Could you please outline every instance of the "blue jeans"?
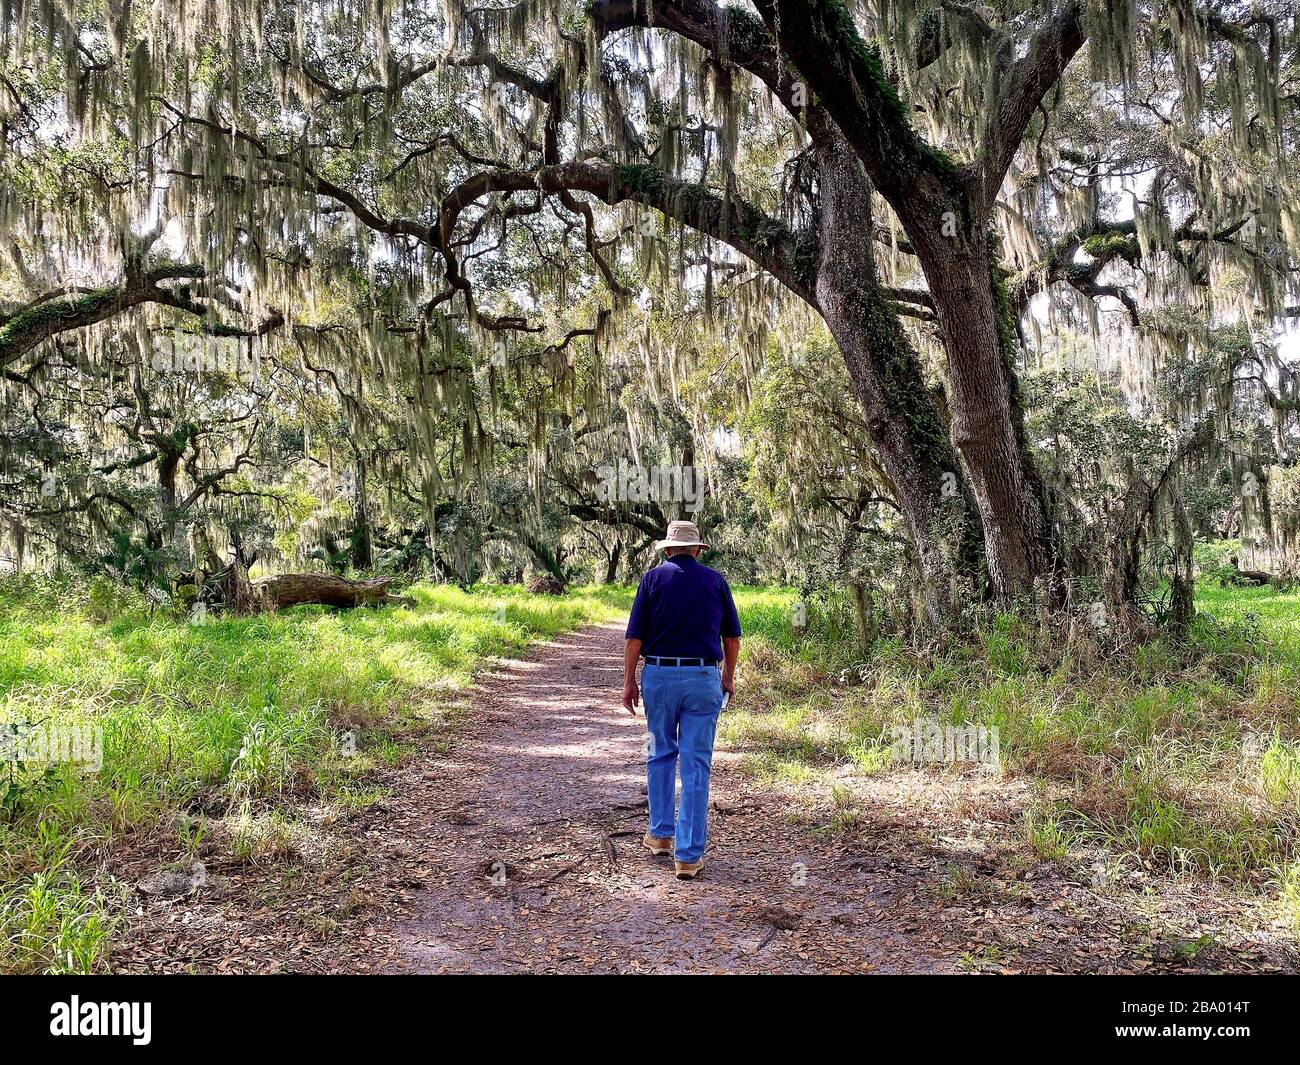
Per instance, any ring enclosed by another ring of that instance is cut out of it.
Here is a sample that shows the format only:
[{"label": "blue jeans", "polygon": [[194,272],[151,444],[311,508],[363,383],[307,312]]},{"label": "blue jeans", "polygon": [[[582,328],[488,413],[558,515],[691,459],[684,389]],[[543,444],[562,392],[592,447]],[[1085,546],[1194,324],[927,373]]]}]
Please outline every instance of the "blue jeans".
[{"label": "blue jeans", "polygon": [[[675,837],[675,859],[680,862],[698,862],[706,847],[709,780],[716,727],[723,695],[717,666],[662,666],[647,664],[642,671],[641,690],[647,726],[651,738],[647,753],[647,779],[650,835],[663,838]],[[674,819],[675,780],[679,761],[681,780],[680,810]]]}]

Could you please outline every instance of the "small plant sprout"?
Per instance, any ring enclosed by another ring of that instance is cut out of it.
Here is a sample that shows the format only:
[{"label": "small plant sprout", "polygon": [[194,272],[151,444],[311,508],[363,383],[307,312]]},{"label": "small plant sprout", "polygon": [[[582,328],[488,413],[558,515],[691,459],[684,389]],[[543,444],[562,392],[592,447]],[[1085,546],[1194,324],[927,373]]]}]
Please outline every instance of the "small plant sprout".
[{"label": "small plant sprout", "polygon": [[196,857],[204,836],[205,830],[201,821],[182,813],[177,818],[178,840],[184,853],[191,858]]},{"label": "small plant sprout", "polygon": [[0,722],[0,762],[9,762],[17,760],[18,740],[22,726],[22,722]]}]

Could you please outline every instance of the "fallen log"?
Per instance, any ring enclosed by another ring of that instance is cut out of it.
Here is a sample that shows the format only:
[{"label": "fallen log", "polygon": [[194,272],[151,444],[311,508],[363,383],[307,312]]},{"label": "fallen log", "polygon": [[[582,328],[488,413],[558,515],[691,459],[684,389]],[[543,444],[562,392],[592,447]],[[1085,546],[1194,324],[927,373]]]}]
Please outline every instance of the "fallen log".
[{"label": "fallen log", "polygon": [[253,600],[260,609],[272,610],[305,604],[313,604],[344,608],[396,604],[415,607],[415,599],[392,595],[387,591],[394,578],[383,578],[366,581],[356,581],[330,574],[306,573],[295,573],[275,576],[257,581],[252,588]]},{"label": "fallen log", "polygon": [[1234,570],[1233,583],[1257,586],[1266,586],[1276,584],[1277,578],[1262,571],[1239,569]]},{"label": "fallen log", "polygon": [[1233,571],[1226,581],[1234,585],[1277,586],[1280,582],[1278,577],[1262,571],[1240,568],[1237,556],[1232,556],[1228,559]]}]

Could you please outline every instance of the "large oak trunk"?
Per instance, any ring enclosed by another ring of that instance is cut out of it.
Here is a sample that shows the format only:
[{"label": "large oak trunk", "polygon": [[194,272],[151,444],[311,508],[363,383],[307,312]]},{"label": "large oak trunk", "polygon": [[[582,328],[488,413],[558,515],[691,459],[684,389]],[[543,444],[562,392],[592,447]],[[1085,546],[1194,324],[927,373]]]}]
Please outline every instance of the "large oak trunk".
[{"label": "large oak trunk", "polygon": [[978,523],[959,488],[963,476],[935,401],[925,386],[921,365],[876,278],[873,252],[871,190],[861,165],[846,143],[839,139],[819,151],[823,235],[817,274],[817,301],[821,312],[840,349],[881,461],[902,511],[917,553],[926,615],[932,625],[946,620],[957,598],[970,595],[980,567]]},{"label": "large oak trunk", "polygon": [[[769,31],[778,38],[784,56],[800,70],[899,218],[920,261],[935,305],[946,356],[953,442],[962,457],[981,518],[990,581],[1001,598],[1009,599],[1031,592],[1037,580],[1051,574],[1054,558],[1043,488],[1026,450],[1011,355],[1011,321],[994,286],[989,231],[992,200],[987,187],[999,184],[1010,162],[1005,153],[1022,135],[1027,116],[1047,89],[1040,78],[1062,68],[1084,40],[1077,5],[1069,5],[1054,24],[1057,32],[1044,47],[1032,51],[1033,63],[1008,75],[1021,83],[1017,96],[1002,98],[996,137],[976,160],[964,167],[925,144],[911,128],[906,110],[869,45],[860,39],[850,4],[753,0]],[[865,238],[869,232],[869,212],[851,221]],[[836,231],[823,229],[823,239],[835,239]]]},{"label": "large oak trunk", "polygon": [[961,455],[981,517],[990,582],[1000,598],[1008,599],[1031,594],[1038,579],[1050,577],[1053,564],[1052,538],[1042,482],[1031,460],[1023,431],[1023,416],[1012,358],[1014,340],[1012,322],[995,286],[987,234],[943,236],[942,224],[936,218],[936,232],[916,243],[936,310],[945,351],[952,422],[952,440]]}]

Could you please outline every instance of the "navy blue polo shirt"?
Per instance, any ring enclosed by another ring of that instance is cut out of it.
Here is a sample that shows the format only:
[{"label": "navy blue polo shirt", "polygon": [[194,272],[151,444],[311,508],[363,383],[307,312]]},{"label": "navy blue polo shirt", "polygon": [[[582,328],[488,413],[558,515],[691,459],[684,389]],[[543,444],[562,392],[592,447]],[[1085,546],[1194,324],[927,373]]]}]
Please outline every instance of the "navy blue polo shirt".
[{"label": "navy blue polo shirt", "polygon": [[739,619],[729,586],[720,573],[702,564],[690,554],[683,553],[672,556],[642,576],[635,598],[625,636],[643,641],[642,654],[648,657],[697,658],[716,661],[723,658],[721,638],[741,636]]}]

